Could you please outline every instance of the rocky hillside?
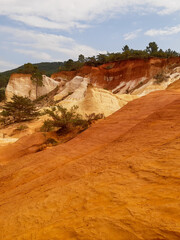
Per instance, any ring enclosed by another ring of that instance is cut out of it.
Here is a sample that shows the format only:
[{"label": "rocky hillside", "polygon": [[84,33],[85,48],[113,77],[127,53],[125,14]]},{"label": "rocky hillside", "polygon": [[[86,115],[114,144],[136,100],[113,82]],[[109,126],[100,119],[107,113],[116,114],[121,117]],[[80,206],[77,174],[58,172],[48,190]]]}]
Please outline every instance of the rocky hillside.
[{"label": "rocky hillside", "polygon": [[59,82],[57,82],[50,78],[44,75],[43,76],[43,86],[38,86],[32,82],[30,74],[23,74],[16,73],[12,74],[9,80],[8,84],[6,88],[6,98],[8,102],[12,97],[15,94],[19,96],[27,97],[31,99],[32,100],[34,100],[42,96],[47,94],[53,90],[58,86],[59,86]]},{"label": "rocky hillside", "polygon": [[[32,100],[38,100],[39,104],[38,109],[51,106],[55,104],[60,105],[68,109],[75,105],[79,107],[77,112],[84,116],[94,113],[99,114],[103,113],[107,117],[121,108],[129,102],[135,99],[154,91],[163,90],[169,86],[169,88],[180,79],[180,58],[174,58],[164,59],[152,58],[150,59],[125,60],[123,61],[106,64],[96,67],[85,66],[77,71],[64,71],[54,74],[50,78],[44,75],[43,78],[43,86],[37,86],[32,82],[30,74],[12,74],[10,78],[9,83],[6,89],[6,97],[8,101],[15,94],[22,96],[26,96]],[[31,134],[39,130],[45,118],[41,117],[38,120],[32,121],[26,123],[26,129],[18,132],[16,129],[22,128],[21,123],[8,126],[6,128],[0,129],[0,144],[6,144],[10,142],[15,141],[19,138],[27,134]]]},{"label": "rocky hillside", "polygon": [[177,58],[159,59],[160,58],[141,59],[131,60],[127,60],[116,62],[109,63],[98,66],[100,67],[83,66],[80,70],[76,71],[63,71],[51,75],[51,78],[58,81],[68,81],[72,80],[76,76],[86,77],[90,79],[90,83],[97,87],[104,88],[110,90],[114,93],[121,93],[121,94],[133,92],[135,89],[147,83],[151,79],[159,73],[163,73],[166,74],[171,73],[174,68],[180,66],[180,59],[178,56]]},{"label": "rocky hillside", "polygon": [[115,113],[104,120],[100,121],[67,143],[35,153],[32,150],[43,141],[42,136],[30,137],[0,149],[0,213],[0,240],[28,240],[33,239],[40,240],[59,239],[116,240],[153,240],[157,239],[172,240],[180,240],[180,209],[179,202],[180,180],[179,170],[180,142],[180,94],[178,81],[169,86],[169,90],[157,91],[132,101]]}]

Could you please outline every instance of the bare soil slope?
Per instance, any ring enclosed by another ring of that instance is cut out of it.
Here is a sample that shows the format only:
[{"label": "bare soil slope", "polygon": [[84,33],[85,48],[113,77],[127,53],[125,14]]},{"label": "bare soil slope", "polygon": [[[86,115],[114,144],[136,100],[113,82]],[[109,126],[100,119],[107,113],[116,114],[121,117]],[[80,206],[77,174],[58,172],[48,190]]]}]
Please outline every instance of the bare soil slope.
[{"label": "bare soil slope", "polygon": [[[0,240],[43,240],[56,240],[67,239],[73,240],[77,239],[82,240],[153,240],[162,239],[176,240],[180,239],[180,160],[180,95],[179,91],[158,91],[133,101],[106,119],[100,121],[74,139],[64,144],[37,153],[33,153],[19,158],[8,158],[6,153],[1,154],[4,148],[0,149],[1,163],[7,162],[0,167]],[[26,143],[21,142],[21,151],[26,148]],[[14,143],[9,149],[13,150]]]}]

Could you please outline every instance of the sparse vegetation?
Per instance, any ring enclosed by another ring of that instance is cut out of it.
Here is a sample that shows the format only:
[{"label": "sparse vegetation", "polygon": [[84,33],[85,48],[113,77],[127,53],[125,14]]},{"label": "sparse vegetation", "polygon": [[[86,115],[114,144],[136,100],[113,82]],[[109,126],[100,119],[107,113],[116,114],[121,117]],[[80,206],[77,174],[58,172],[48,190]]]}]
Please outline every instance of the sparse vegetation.
[{"label": "sparse vegetation", "polygon": [[53,138],[48,138],[45,143],[46,144],[52,146],[54,146],[58,144],[58,142]]},{"label": "sparse vegetation", "polygon": [[[173,50],[169,49],[164,51],[158,47],[157,43],[153,42],[150,42],[147,47],[143,50],[139,50],[131,49],[127,44],[122,48],[122,52],[111,53],[107,52],[107,54],[101,54],[101,53],[96,56],[88,57],[83,56],[85,55],[80,54],[77,61],[70,59],[66,61],[62,62],[55,62],[51,63],[47,62],[35,64],[28,63],[13,70],[7,71],[0,74],[0,88],[5,88],[8,83],[9,78],[11,74],[16,72],[29,73],[33,73],[33,79],[40,79],[37,84],[42,84],[41,79],[42,74],[49,76],[54,72],[63,71],[68,71],[77,70],[86,65],[92,66],[96,66],[107,63],[130,59],[147,59],[152,57],[165,58],[176,57],[180,56],[180,54]],[[108,69],[112,68],[110,64],[107,68]]]},{"label": "sparse vegetation", "polygon": [[5,88],[0,88],[0,102],[4,100],[5,100]]},{"label": "sparse vegetation", "polygon": [[67,133],[72,131],[73,129],[78,127],[80,132],[81,131],[86,130],[91,123],[92,125],[92,122],[104,117],[104,115],[102,114],[94,114],[86,115],[86,119],[83,119],[82,115],[76,113],[76,111],[78,107],[74,106],[69,110],[63,107],[58,105],[59,106],[51,107],[51,109],[44,110],[44,114],[47,114],[52,118],[50,119],[45,120],[43,125],[40,130],[46,132],[55,130],[56,131],[61,135],[62,134],[67,134]]},{"label": "sparse vegetation", "polygon": [[109,70],[113,68],[113,64],[111,64],[107,66],[106,69]]},{"label": "sparse vegetation", "polygon": [[21,125],[17,127],[16,130],[21,131],[22,131],[28,128],[28,126],[26,125]]},{"label": "sparse vegetation", "polygon": [[168,77],[163,73],[165,72],[160,72],[162,73],[158,73],[158,74],[154,76],[154,79],[156,79],[154,82],[154,84],[161,84],[162,82],[167,81]]},{"label": "sparse vegetation", "polygon": [[4,125],[8,125],[17,122],[21,122],[31,120],[37,117],[39,114],[34,104],[29,98],[20,96],[14,95],[11,100],[10,102],[6,102],[2,109],[4,110],[0,113],[0,122]]},{"label": "sparse vegetation", "polygon": [[33,83],[37,86],[43,86],[43,80],[42,76],[43,72],[40,71],[37,66],[34,65],[30,63],[27,63],[26,65],[25,63],[21,69],[20,68],[18,72],[20,73],[27,74],[31,74],[32,76],[31,78]]}]

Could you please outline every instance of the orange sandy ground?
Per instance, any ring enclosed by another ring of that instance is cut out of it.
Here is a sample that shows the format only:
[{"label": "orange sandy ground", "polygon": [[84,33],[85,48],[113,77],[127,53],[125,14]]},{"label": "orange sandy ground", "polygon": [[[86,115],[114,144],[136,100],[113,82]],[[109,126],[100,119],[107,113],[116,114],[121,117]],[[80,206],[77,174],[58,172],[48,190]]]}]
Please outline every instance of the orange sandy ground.
[{"label": "orange sandy ground", "polygon": [[[180,92],[172,90],[166,91],[158,91],[131,102],[105,120],[101,120],[86,131],[67,143],[36,153],[29,153],[27,146],[28,137],[25,142],[21,141],[0,149],[0,240],[114,240],[180,240]],[[35,144],[30,137],[29,146]]]}]

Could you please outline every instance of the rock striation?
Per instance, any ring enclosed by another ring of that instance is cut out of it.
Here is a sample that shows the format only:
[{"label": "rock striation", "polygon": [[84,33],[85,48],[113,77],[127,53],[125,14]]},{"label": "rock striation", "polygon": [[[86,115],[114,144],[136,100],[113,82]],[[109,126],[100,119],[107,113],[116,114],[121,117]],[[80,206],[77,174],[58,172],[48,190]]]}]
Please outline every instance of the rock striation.
[{"label": "rock striation", "polygon": [[137,98],[137,96],[133,95],[120,95],[116,95],[109,91],[104,89],[100,88],[93,87],[93,84],[89,84],[90,80],[91,79],[79,76],[76,76],[71,80],[66,83],[63,89],[59,90],[58,94],[54,96],[54,100],[57,101],[61,101],[58,103],[68,109],[75,105],[79,107],[77,111],[82,115],[94,113],[99,114],[97,113],[102,113],[106,116],[108,116],[118,110],[130,101]]},{"label": "rock striation", "polygon": [[104,88],[110,90],[114,93],[126,94],[134,90],[141,83],[145,84],[157,74],[163,71],[171,71],[172,69],[180,66],[180,57],[175,58],[161,59],[157,58],[143,59],[138,59],[126,60],[104,64],[97,67],[85,66],[80,69],[76,71],[62,71],[58,73],[52,74],[52,78],[58,81],[68,81],[72,80],[75,76],[79,76],[89,78],[92,85],[96,87]]},{"label": "rock striation", "polygon": [[132,94],[140,96],[142,96],[146,95],[151,92],[159,90],[163,90],[167,88],[168,88],[168,86],[179,80],[180,80],[180,68],[178,67],[177,67],[168,72],[169,73],[164,74],[164,80],[162,82],[158,83],[156,83],[157,79],[153,78],[148,81],[147,83],[143,84],[137,88],[133,91],[130,93]]}]

